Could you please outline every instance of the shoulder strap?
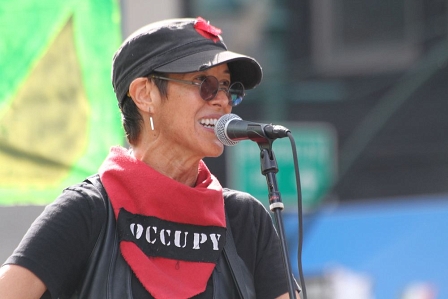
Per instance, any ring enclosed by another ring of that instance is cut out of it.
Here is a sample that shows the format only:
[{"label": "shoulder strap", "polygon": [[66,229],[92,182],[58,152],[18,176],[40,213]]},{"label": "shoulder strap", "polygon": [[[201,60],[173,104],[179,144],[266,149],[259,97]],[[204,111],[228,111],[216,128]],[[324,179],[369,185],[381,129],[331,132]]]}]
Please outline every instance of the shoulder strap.
[{"label": "shoulder strap", "polygon": [[226,242],[223,251],[227,262],[230,268],[234,282],[237,287],[240,299],[248,299],[255,298],[255,290],[252,276],[237,253],[232,234],[229,219],[226,212],[227,231],[226,229]]},{"label": "shoulder strap", "polygon": [[110,299],[132,298],[131,285],[131,271],[119,252],[118,238],[116,234],[115,219],[114,213],[106,192],[101,182],[98,174],[85,178],[85,182],[92,184],[99,192],[105,206],[107,216],[90,257],[82,280],[75,293],[70,299],[82,298],[83,299],[95,299],[99,298]]},{"label": "shoulder strap", "polygon": [[108,197],[106,193],[105,189],[102,184],[99,177],[99,174],[94,174],[96,175],[92,175],[86,178],[85,181],[90,183],[90,184],[94,185],[96,189],[100,192],[106,206],[107,209],[107,204],[106,200]]}]

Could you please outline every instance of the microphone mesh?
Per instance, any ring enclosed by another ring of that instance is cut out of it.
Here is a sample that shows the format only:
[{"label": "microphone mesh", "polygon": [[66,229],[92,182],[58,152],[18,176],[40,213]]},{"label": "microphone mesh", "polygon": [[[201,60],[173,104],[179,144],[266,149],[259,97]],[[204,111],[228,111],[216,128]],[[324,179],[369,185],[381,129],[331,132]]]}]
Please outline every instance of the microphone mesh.
[{"label": "microphone mesh", "polygon": [[218,120],[214,128],[215,134],[220,142],[227,146],[233,146],[239,142],[237,141],[231,140],[227,135],[226,131],[228,123],[233,120],[241,120],[241,119],[238,115],[234,114],[226,114],[221,117]]}]

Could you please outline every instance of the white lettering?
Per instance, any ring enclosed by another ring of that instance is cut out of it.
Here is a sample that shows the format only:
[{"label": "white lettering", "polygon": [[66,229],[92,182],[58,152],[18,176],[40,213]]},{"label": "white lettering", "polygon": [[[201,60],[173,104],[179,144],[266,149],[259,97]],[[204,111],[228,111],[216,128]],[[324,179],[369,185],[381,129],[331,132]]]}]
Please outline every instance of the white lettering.
[{"label": "white lettering", "polygon": [[142,235],[143,231],[143,226],[139,224],[137,224],[137,228],[135,232],[135,223],[132,223],[130,226],[131,232],[136,239],[140,239]]},{"label": "white lettering", "polygon": [[151,227],[154,232],[155,235],[157,232],[157,227],[154,227],[148,226],[146,232],[146,239],[148,243],[154,244],[156,241],[156,240],[155,236],[153,240],[151,240]]},{"label": "white lettering", "polygon": [[[194,233],[194,240],[193,249],[200,249],[200,244],[202,244],[206,242],[207,240],[207,235],[203,234],[204,233],[198,234],[200,233]],[[199,238],[200,237],[202,238]]]},{"label": "white lettering", "polygon": [[[187,244],[187,238],[188,232],[183,232],[176,230],[175,232],[174,243],[176,247],[181,248],[185,248]],[[184,244],[182,245],[180,244],[181,240],[181,236],[182,232],[184,235]]]},{"label": "white lettering", "polygon": [[165,237],[165,232],[168,237],[170,236],[171,230],[169,230],[161,229],[160,232],[160,240],[163,245],[169,246],[171,242],[169,240],[166,244]]},{"label": "white lettering", "polygon": [[197,232],[179,230],[175,230],[153,226],[143,226],[142,224],[134,223],[130,223],[129,226],[133,237],[137,240],[144,238],[148,244],[152,244],[160,246],[169,246],[173,245],[177,248],[181,249],[189,247],[194,250],[205,250],[203,244],[208,244],[207,249],[210,245],[213,251],[220,251],[220,242],[222,234],[216,232],[208,234]]},{"label": "white lettering", "polygon": [[[220,234],[210,234],[210,238],[213,244],[213,250],[219,250],[218,243],[221,236]],[[228,229],[230,229],[229,227]]]}]

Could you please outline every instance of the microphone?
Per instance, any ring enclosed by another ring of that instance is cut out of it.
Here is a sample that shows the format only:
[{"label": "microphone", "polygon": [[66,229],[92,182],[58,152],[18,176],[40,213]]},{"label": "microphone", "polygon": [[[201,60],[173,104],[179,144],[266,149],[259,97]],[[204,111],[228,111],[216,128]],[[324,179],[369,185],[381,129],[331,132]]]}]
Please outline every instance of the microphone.
[{"label": "microphone", "polygon": [[265,142],[271,139],[281,138],[286,137],[290,130],[284,127],[279,125],[265,124],[242,120],[238,115],[232,114],[226,114],[219,118],[214,128],[215,134],[221,143],[227,146],[233,146],[239,142],[239,141],[249,139],[256,142]]}]

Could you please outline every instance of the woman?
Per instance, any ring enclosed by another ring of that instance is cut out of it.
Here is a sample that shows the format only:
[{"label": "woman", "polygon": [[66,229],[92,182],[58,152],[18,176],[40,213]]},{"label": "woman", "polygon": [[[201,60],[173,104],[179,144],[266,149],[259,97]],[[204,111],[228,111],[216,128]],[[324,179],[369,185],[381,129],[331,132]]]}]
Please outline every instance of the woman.
[{"label": "woman", "polygon": [[203,162],[203,157],[216,157],[222,154],[223,147],[214,134],[214,124],[221,116],[230,112],[244,98],[244,88],[249,89],[259,84],[262,76],[261,67],[253,58],[228,51],[220,36],[221,31],[201,18],[168,20],[151,24],[132,34],[116,52],[113,62],[112,81],[122,114],[123,124],[130,146],[129,150],[114,146],[96,176],[92,176],[83,183],[67,188],[53,204],[49,205],[32,226],[17,249],[0,270],[0,298],[97,298],[236,298],[240,292],[247,298],[288,298],[286,280],[277,236],[269,215],[260,203],[247,194],[222,188]]}]

